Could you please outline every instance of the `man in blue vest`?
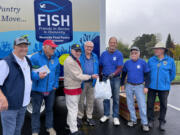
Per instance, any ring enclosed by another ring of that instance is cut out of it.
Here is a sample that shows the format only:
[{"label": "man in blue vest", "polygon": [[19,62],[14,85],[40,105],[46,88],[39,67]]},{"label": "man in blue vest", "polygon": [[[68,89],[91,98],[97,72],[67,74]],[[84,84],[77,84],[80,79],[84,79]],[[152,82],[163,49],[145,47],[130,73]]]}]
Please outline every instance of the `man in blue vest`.
[{"label": "man in blue vest", "polygon": [[[14,40],[14,48],[13,52],[2,60],[0,62],[0,108],[2,125],[3,131],[3,135],[20,135],[22,126],[23,126],[26,109],[26,108],[30,101],[30,96],[32,84],[31,77],[31,65],[30,61],[26,56],[28,51],[28,47],[29,43],[27,38],[23,37],[21,37]],[[33,78],[35,79],[39,78],[39,75],[33,74]]]},{"label": "man in blue vest", "polygon": [[56,132],[53,127],[53,108],[55,96],[55,90],[58,88],[59,84],[60,68],[60,64],[58,59],[59,58],[54,55],[55,50],[57,46],[52,40],[45,40],[43,43],[43,50],[31,56],[33,57],[30,58],[32,65],[33,69],[37,71],[39,68],[43,68],[47,70],[45,71],[44,72],[44,78],[40,78],[37,80],[33,81],[32,90],[32,95],[31,93],[32,99],[32,105],[33,109],[32,118],[31,125],[32,123],[32,134],[34,135],[38,135],[40,131],[40,110],[43,99],[44,99],[46,108],[45,112],[46,114],[46,123],[45,121],[46,131],[51,135],[56,135]]},{"label": "man in blue vest", "polygon": [[[84,81],[82,85],[83,87],[83,91],[80,97],[78,113],[78,122],[81,127],[82,123],[82,119],[84,116],[84,107],[85,97],[86,99],[86,108],[87,122],[90,126],[94,126],[95,125],[95,121],[92,118],[93,109],[94,105],[94,88],[96,81],[96,79],[89,79],[91,80]],[[92,52],[94,47],[94,43],[92,41],[88,41],[84,43],[84,51],[81,55],[80,60],[82,69],[84,74],[92,75],[94,74],[98,74],[99,67],[98,58],[96,54]]]},{"label": "man in blue vest", "polygon": [[154,52],[155,56],[151,57],[148,62],[148,63],[150,70],[150,82],[148,94],[147,111],[147,113],[149,121],[149,127],[152,128],[154,124],[153,122],[154,120],[154,104],[157,93],[160,101],[160,109],[159,124],[159,128],[161,131],[165,131],[165,125],[166,121],[165,118],[167,110],[167,101],[170,89],[171,82],[175,79],[176,73],[176,68],[175,64],[174,59],[166,55],[166,48],[164,43],[158,42],[160,43],[157,43],[153,49],[154,49]]}]

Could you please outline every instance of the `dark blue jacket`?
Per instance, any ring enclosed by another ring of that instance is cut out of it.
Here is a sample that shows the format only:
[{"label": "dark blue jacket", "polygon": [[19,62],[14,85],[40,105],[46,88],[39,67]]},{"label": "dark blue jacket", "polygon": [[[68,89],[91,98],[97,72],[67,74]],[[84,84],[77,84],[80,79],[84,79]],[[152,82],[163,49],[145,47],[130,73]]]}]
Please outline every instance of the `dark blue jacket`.
[{"label": "dark blue jacket", "polygon": [[[14,54],[10,54],[10,55],[4,58],[4,59],[7,63],[9,67],[9,73],[3,85],[4,86],[1,86],[2,91],[6,97],[8,101],[8,110],[13,110],[20,109],[22,107],[23,103],[24,96],[25,84],[25,79],[22,71],[20,66],[17,62],[13,55]],[[32,70],[30,60],[26,57],[28,64]]]}]

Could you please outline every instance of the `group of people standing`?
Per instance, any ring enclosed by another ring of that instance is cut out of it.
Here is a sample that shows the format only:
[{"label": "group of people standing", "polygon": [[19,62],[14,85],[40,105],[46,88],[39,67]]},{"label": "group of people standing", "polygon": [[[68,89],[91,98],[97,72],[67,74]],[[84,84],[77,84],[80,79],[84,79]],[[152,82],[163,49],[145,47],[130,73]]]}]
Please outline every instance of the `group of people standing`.
[{"label": "group of people standing", "polygon": [[[112,93],[113,107],[112,105],[113,114],[112,114],[114,126],[120,126],[119,115],[119,98],[120,88],[126,91],[128,109],[130,113],[131,118],[127,125],[130,127],[134,127],[137,123],[134,105],[134,96],[135,94],[140,112],[142,128],[143,131],[149,131],[149,128],[152,128],[154,124],[154,104],[156,95],[158,94],[160,101],[160,107],[159,128],[164,132],[166,120],[165,119],[167,107],[167,102],[171,81],[175,78],[176,72],[174,60],[170,57],[166,55],[166,46],[162,43],[157,43],[153,49],[154,51],[154,56],[149,59],[148,63],[144,60],[140,58],[140,51],[138,47],[131,47],[130,52],[130,59],[123,63],[123,54],[117,50],[117,38],[112,36],[109,40],[109,46],[107,50],[102,53],[99,60],[97,55],[92,52],[94,48],[94,43],[91,41],[85,41],[83,48],[77,44],[72,44],[70,54],[66,59],[64,63],[64,90],[67,108],[68,112],[67,117],[67,123],[69,127],[71,135],[80,135],[84,134],[79,129],[83,124],[83,119],[85,118],[90,127],[96,125],[96,121],[93,119],[94,97],[94,87],[98,78],[103,81],[110,79]],[[27,105],[29,104],[31,98],[33,108],[31,125],[32,129],[32,135],[38,135],[40,131],[40,110],[43,99],[45,101],[46,113],[46,120],[45,124],[47,132],[51,135],[56,135],[53,123],[53,108],[55,96],[55,92],[58,87],[58,83],[60,74],[60,66],[58,58],[54,55],[57,45],[51,40],[45,40],[43,43],[43,50],[34,54],[30,58],[26,57],[28,49],[29,42],[27,38],[21,37],[14,40],[14,51],[8,56],[0,61],[0,104],[1,120],[3,131],[3,135],[20,135],[24,120]],[[100,122],[103,123],[110,119],[110,100],[104,99],[103,103],[104,109],[104,115],[100,118]],[[49,72],[35,72],[35,70],[44,66],[48,66]],[[146,94],[148,94],[147,103],[147,108],[146,105]],[[127,81],[124,80],[127,76]]]},{"label": "group of people standing", "polygon": [[[86,121],[90,126],[94,126],[96,123],[93,119],[92,115],[93,111],[94,95],[94,88],[95,82],[98,77],[103,81],[110,79],[110,83],[112,91],[112,96],[113,104],[112,108],[113,112],[112,116],[113,118],[113,126],[120,126],[119,115],[119,98],[120,88],[126,91],[128,109],[130,113],[131,118],[127,125],[130,127],[134,127],[137,123],[137,121],[134,104],[134,94],[137,100],[140,113],[142,128],[143,131],[148,132],[154,125],[154,104],[157,93],[158,94],[160,102],[159,130],[164,131],[166,122],[165,118],[167,109],[167,101],[171,83],[174,79],[176,74],[176,70],[174,60],[166,54],[166,49],[165,44],[160,42],[155,45],[152,49],[154,50],[154,56],[149,59],[148,63],[144,60],[140,58],[140,48],[133,46],[130,50],[130,60],[127,60],[123,65],[123,56],[121,52],[117,50],[117,38],[112,36],[109,40],[109,46],[107,50],[102,53],[98,62],[97,56],[92,52],[94,46],[93,42],[89,41],[84,44],[84,51],[83,53],[79,45],[73,45],[71,49],[71,55],[66,60],[64,65],[65,89],[64,89],[66,96],[66,102],[68,110],[67,124],[69,125],[70,130],[72,135],[80,135],[83,133],[77,129],[83,125],[84,110],[86,112]],[[100,122],[103,123],[110,119],[110,100],[104,99],[103,103],[104,109],[104,115],[100,118]],[[86,99],[86,111],[84,109],[85,97]],[[147,103],[146,102],[146,94],[148,94]],[[125,79],[127,75],[127,80],[125,85]]]}]

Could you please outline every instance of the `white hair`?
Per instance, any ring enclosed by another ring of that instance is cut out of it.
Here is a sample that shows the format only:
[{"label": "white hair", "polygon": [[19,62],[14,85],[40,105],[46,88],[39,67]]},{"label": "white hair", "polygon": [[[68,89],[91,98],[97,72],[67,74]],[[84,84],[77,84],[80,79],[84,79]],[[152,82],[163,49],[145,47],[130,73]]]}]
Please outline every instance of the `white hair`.
[{"label": "white hair", "polygon": [[117,42],[118,42],[117,38],[115,36],[111,36],[109,39],[109,43],[111,39],[115,39],[116,41]]},{"label": "white hair", "polygon": [[87,41],[84,43],[85,47],[88,43],[91,43],[94,47],[94,43],[91,41]]},{"label": "white hair", "polygon": [[[140,58],[140,51],[136,51],[138,52],[138,58]],[[129,56],[131,60],[131,52],[133,51],[130,51],[130,56]]]}]

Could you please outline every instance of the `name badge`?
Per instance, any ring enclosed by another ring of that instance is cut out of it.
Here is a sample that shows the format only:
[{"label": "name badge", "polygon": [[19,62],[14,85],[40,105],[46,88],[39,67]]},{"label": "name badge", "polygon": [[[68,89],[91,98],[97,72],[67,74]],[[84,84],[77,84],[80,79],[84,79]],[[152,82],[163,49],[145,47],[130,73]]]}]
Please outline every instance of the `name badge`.
[{"label": "name badge", "polygon": [[166,66],[168,62],[166,61],[163,62],[164,66]]},{"label": "name badge", "polygon": [[140,69],[142,67],[139,65],[137,65],[137,69]]},{"label": "name badge", "polygon": [[113,61],[116,61],[117,58],[115,57],[113,57]]}]

